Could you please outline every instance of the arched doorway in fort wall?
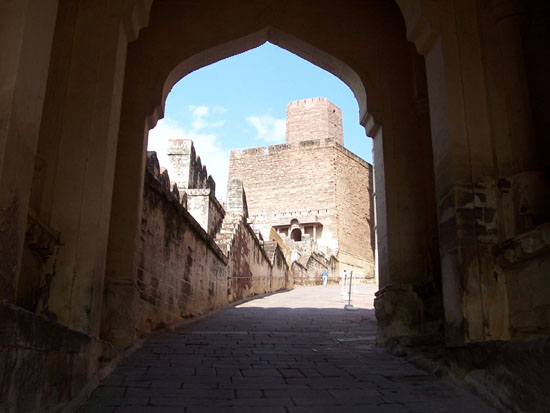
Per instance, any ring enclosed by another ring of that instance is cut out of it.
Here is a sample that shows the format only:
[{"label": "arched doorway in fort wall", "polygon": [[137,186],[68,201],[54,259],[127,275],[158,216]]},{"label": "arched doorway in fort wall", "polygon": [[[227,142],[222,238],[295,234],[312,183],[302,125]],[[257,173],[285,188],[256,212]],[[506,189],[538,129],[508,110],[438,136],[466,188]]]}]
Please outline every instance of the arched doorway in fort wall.
[{"label": "arched doorway in fort wall", "polygon": [[[424,61],[407,40],[403,17],[396,5],[387,1],[359,14],[353,7],[337,6],[350,22],[332,32],[319,27],[333,27],[331,6],[316,6],[319,12],[313,20],[309,5],[305,10],[299,5],[287,6],[285,10],[265,9],[265,5],[227,5],[221,2],[215,12],[207,5],[154,1],[149,24],[128,47],[118,140],[101,325],[101,337],[123,347],[135,339],[137,320],[135,284],[139,265],[136,247],[139,231],[147,133],[162,115],[165,99],[173,85],[186,74],[209,64],[268,42],[276,44],[334,74],[352,88],[359,105],[361,122],[374,139],[378,272],[380,290],[377,300],[378,335],[381,343],[392,337],[434,335],[441,334],[443,320],[434,178]],[[127,305],[119,306],[122,299]]]},{"label": "arched doorway in fort wall", "polygon": [[173,83],[191,71],[270,40],[338,76],[355,92],[366,133],[374,139],[378,275],[380,286],[376,307],[380,343],[396,337],[435,335],[443,329],[448,346],[493,340],[525,339],[549,334],[548,309],[548,150],[548,13],[547,2],[452,0],[384,0],[325,2],[256,0],[252,2],[225,0],[196,1],[150,0],[88,1],[22,0],[2,5],[0,45],[2,49],[0,127],[0,308],[9,313],[5,346],[26,359],[13,358],[16,371],[32,363],[58,369],[46,348],[71,356],[63,369],[75,373],[70,380],[73,389],[83,386],[106,359],[97,355],[112,352],[109,341],[122,348],[135,340],[140,310],[137,292],[139,231],[147,133],[162,115],[164,100]]}]

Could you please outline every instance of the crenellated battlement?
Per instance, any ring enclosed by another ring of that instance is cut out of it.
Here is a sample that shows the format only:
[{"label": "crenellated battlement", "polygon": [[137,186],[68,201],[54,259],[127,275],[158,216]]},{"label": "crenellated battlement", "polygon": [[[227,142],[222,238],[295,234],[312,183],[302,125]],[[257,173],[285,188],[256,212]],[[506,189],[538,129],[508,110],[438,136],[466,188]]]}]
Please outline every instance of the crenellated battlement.
[{"label": "crenellated battlement", "polygon": [[330,138],[320,139],[303,140],[298,142],[273,145],[263,147],[257,147],[231,151],[231,158],[238,158],[255,157],[284,152],[298,150],[306,148],[314,148],[328,146],[335,146],[336,142]]},{"label": "crenellated battlement", "polygon": [[321,103],[324,104],[329,103],[333,104],[327,98],[321,97],[316,97],[314,98],[308,98],[295,101],[293,101],[287,104],[287,107],[292,106],[305,106],[305,105]]},{"label": "crenellated battlement", "polygon": [[203,189],[210,188],[215,196],[215,182],[211,175],[209,175],[206,166],[202,164],[201,158],[196,153],[192,140],[186,139],[169,140],[170,144],[168,151],[168,155],[170,163],[170,168],[173,178],[172,183],[176,183],[179,189]]},{"label": "crenellated battlement", "polygon": [[273,145],[262,147],[249,148],[237,150],[232,150],[230,154],[231,159],[241,159],[262,158],[267,155],[273,155],[291,151],[313,149],[325,147],[333,147],[340,152],[365,167],[372,168],[372,165],[363,159],[347,149],[342,145],[331,138],[324,139],[318,139],[304,140],[290,144],[289,143]]},{"label": "crenellated battlement", "polygon": [[[170,178],[166,169],[160,167],[155,152],[148,152],[143,193],[143,201],[137,252],[136,282],[134,287],[138,292],[139,313],[135,320],[135,330],[142,334],[171,323],[179,322],[183,318],[212,311],[238,300],[260,294],[271,293],[294,285],[281,249],[273,245],[265,252],[263,242],[257,237],[247,221],[245,193],[241,182],[235,180],[229,189],[230,204],[225,218],[219,221],[219,230],[214,234],[206,229],[202,220],[207,216],[211,223],[212,207],[218,208],[210,188],[186,188],[180,192],[188,201],[187,208],[179,202],[170,190]],[[187,145],[190,154],[193,147]]]},{"label": "crenellated battlement", "polygon": [[146,156],[146,169],[161,185],[167,193],[171,193],[186,209],[187,207],[186,196],[185,192],[180,192],[180,191],[176,183],[171,183],[168,171],[166,168],[162,168],[159,163],[156,151],[147,151]]},{"label": "crenellated battlement", "polygon": [[170,163],[171,180],[167,169],[160,167],[156,152],[147,152],[147,169],[164,188],[175,196],[210,236],[214,237],[220,228],[226,212],[215,196],[215,180],[208,174],[206,166],[202,164],[201,158],[197,155],[192,140],[171,140],[168,152]]}]

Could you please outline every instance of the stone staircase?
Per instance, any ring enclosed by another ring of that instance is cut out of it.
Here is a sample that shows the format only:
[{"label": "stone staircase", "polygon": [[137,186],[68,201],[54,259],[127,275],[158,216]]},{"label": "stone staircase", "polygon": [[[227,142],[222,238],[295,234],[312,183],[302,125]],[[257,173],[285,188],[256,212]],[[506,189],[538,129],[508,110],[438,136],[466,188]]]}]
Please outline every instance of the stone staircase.
[{"label": "stone staircase", "polygon": [[231,247],[236,229],[242,219],[242,215],[238,214],[227,213],[223,221],[222,225],[219,231],[215,237],[215,241],[218,246],[224,253],[228,253]]},{"label": "stone staircase", "polygon": [[273,264],[275,252],[278,246],[277,242],[271,241],[265,241],[264,240],[263,245],[264,250],[268,257],[271,263]]}]

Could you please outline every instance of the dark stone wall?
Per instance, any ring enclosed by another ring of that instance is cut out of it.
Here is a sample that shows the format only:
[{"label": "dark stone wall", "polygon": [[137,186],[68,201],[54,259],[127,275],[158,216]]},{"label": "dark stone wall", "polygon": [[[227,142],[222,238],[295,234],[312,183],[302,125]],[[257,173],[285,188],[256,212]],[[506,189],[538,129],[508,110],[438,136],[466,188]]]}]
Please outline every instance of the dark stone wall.
[{"label": "dark stone wall", "polygon": [[7,304],[0,304],[0,372],[0,412],[20,412],[43,411],[66,404],[76,396],[98,370],[106,365],[118,352],[108,343],[73,330],[16,306]]}]

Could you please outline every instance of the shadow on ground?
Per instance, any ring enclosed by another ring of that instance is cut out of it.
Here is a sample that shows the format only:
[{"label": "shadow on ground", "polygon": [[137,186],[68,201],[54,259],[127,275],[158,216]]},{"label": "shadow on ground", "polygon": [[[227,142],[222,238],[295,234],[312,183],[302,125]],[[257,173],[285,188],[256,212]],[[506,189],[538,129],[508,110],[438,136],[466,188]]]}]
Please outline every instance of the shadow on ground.
[{"label": "shadow on ground", "polygon": [[[491,408],[468,393],[443,380],[419,370],[409,363],[375,346],[376,323],[373,308],[362,308],[356,311],[344,311],[342,297],[315,287],[277,294],[220,311],[208,317],[148,339],[141,348],[121,363],[113,373],[102,382],[82,408],[83,412],[269,412],[437,412],[489,412]],[[366,307],[372,304],[372,299],[365,296]]]}]

